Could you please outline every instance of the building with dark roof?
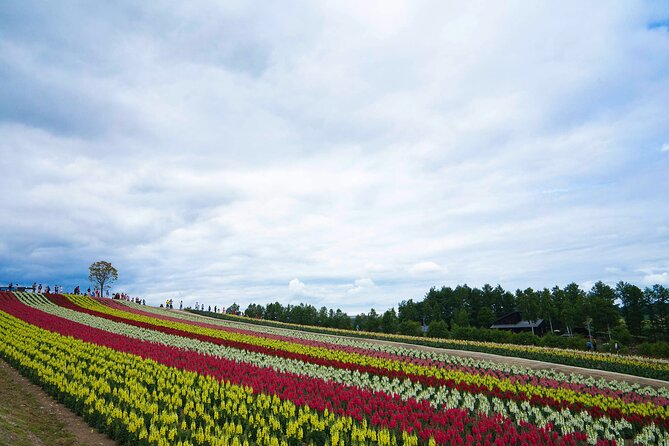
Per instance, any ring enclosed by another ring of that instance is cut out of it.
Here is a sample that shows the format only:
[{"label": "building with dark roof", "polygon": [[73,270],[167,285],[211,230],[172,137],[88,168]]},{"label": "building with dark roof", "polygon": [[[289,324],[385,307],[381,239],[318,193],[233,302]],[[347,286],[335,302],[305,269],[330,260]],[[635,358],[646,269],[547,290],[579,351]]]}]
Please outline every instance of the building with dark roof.
[{"label": "building with dark roof", "polygon": [[514,311],[496,320],[490,327],[492,329],[508,330],[515,333],[526,332],[533,332],[537,335],[542,335],[548,330],[543,319],[538,319],[531,321],[523,320],[520,311]]}]

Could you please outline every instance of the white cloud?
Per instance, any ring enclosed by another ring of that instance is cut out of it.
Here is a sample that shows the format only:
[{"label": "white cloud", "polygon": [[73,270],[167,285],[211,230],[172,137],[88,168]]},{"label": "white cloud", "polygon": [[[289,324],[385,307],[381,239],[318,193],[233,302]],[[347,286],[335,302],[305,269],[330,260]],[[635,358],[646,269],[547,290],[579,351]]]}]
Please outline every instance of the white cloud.
[{"label": "white cloud", "polygon": [[368,278],[363,278],[361,279],[356,279],[354,283],[356,287],[371,287],[375,285],[375,284],[372,279]]},{"label": "white cloud", "polygon": [[353,286],[347,292],[353,294],[363,291],[368,292],[370,288],[376,287],[374,281],[370,278],[362,278],[354,281]]},{"label": "white cloud", "polygon": [[579,288],[584,291],[586,292],[590,291],[593,287],[595,285],[596,281],[591,280],[587,280],[580,283],[579,284]]},{"label": "white cloud", "polygon": [[669,152],[669,143],[664,143],[661,148],[661,151],[664,152]]},{"label": "white cloud", "polygon": [[[123,13],[110,4],[102,15],[74,7],[44,12],[28,2],[23,15],[1,25],[0,64],[6,67],[0,101],[0,153],[8,166],[0,180],[9,213],[1,220],[0,279],[83,285],[88,264],[104,256],[120,268],[119,287],[157,302],[174,291],[187,302],[240,303],[301,299],[347,308],[389,307],[406,298],[420,298],[430,286],[497,283],[511,289],[583,282],[604,273],[636,283],[655,272],[639,269],[666,256],[669,242],[662,228],[669,219],[664,191],[669,187],[665,166],[656,162],[657,148],[667,151],[666,117],[669,111],[669,33],[647,28],[658,14],[645,4],[600,6],[574,1],[548,7],[521,2],[482,7],[476,3],[428,5],[418,2],[345,2],[274,6],[189,4],[167,12],[159,7],[127,5]],[[611,259],[620,259],[619,271],[607,270]],[[310,288],[297,278],[284,285],[298,271]],[[178,36],[163,32],[179,24]],[[357,289],[356,299],[343,299]]]},{"label": "white cloud", "polygon": [[658,284],[665,285],[669,285],[669,272],[664,272],[662,273],[654,273],[645,275],[643,278],[644,283],[650,285]]},{"label": "white cloud", "polygon": [[429,275],[438,273],[445,272],[445,268],[443,268],[434,262],[421,262],[413,265],[408,269],[409,273],[414,276]]},{"label": "white cloud", "polygon": [[373,273],[379,273],[386,272],[388,271],[388,267],[382,264],[378,264],[373,262],[370,262],[364,265],[364,269],[368,272]]},{"label": "white cloud", "polygon": [[299,280],[298,278],[294,278],[289,282],[288,287],[290,291],[294,294],[300,294],[304,292],[305,288],[306,287],[304,283]]}]

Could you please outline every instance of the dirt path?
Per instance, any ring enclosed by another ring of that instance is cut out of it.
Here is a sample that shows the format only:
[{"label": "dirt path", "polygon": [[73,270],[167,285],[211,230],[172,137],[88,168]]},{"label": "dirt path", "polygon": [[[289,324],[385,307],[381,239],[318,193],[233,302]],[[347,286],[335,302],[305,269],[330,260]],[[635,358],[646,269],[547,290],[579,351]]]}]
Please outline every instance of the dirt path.
[{"label": "dirt path", "polygon": [[21,375],[0,358],[0,446],[114,446],[115,442],[89,426],[66,407],[54,400],[39,387]]},{"label": "dirt path", "polygon": [[[383,345],[392,345],[446,354],[454,356],[471,358],[499,363],[510,364],[535,370],[546,369],[559,371],[567,374],[571,373],[600,378],[630,382],[645,386],[662,387],[669,389],[669,382],[655,379],[602,370],[585,368],[574,366],[564,365],[528,359],[487,353],[440,348],[385,340],[370,339],[319,333],[321,335],[337,338],[337,337]],[[260,325],[239,321],[233,322],[249,326],[258,326]],[[279,329],[296,332],[301,332],[298,330],[282,327]],[[192,315],[192,313],[183,312],[187,314]]]}]

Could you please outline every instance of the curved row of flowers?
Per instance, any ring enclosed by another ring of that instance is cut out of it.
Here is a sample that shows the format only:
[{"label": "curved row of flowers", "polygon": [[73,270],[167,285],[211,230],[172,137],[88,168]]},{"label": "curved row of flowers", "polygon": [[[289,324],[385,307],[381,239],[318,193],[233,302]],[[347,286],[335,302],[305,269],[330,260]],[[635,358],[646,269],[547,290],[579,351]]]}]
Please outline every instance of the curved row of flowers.
[{"label": "curved row of flowers", "polygon": [[532,420],[536,425],[543,426],[551,423],[562,436],[575,431],[590,431],[594,443],[596,438],[622,439],[623,435],[632,429],[632,425],[624,420],[612,420],[607,417],[600,417],[595,422],[587,411],[575,412],[568,410],[555,410],[548,406],[530,406],[526,401],[519,404],[515,401],[460,391],[446,387],[433,387],[411,382],[410,380],[390,379],[376,375],[343,369],[326,368],[304,362],[264,354],[245,351],[188,338],[158,332],[100,318],[58,306],[49,300],[27,296],[20,296],[20,300],[37,309],[93,327],[110,332],[148,341],[177,347],[276,370],[331,381],[372,391],[398,394],[403,399],[428,400],[435,408],[442,407],[466,409],[472,412],[485,414],[504,413],[516,423]]},{"label": "curved row of flowers", "polygon": [[[343,338],[332,338],[327,341],[317,340],[312,343],[308,333],[293,332],[294,336],[267,335],[262,332],[250,332],[245,329],[233,328],[223,325],[222,329],[244,334],[252,334],[266,338],[282,340],[313,346],[321,346],[334,350],[342,350],[382,358],[396,359],[423,365],[427,365],[445,369],[457,368],[468,373],[476,373],[508,378],[522,381],[526,376],[530,384],[536,384],[540,379],[542,385],[550,385],[550,381],[575,384],[579,391],[588,391],[587,388],[605,388],[610,389],[617,393],[626,392],[659,396],[666,401],[669,396],[669,391],[665,388],[642,387],[637,384],[630,384],[587,377],[575,374],[565,374],[553,370],[543,369],[535,370],[512,365],[448,355],[417,349],[411,349],[403,347],[374,344]],[[165,315],[165,310],[143,307],[140,311],[136,308],[128,308],[124,305],[107,299],[99,299],[107,306],[146,315],[151,313],[160,319],[181,322],[185,322],[182,318],[183,313]],[[198,326],[218,328],[222,327],[199,321],[190,321]],[[217,320],[209,318],[200,318],[218,322]],[[98,305],[96,309],[101,310]]]},{"label": "curved row of flowers", "polygon": [[532,369],[509,364],[474,359],[404,346],[383,344],[337,336],[324,335],[255,325],[243,324],[244,328],[240,330],[239,325],[228,321],[181,312],[177,312],[151,307],[137,306],[131,303],[110,301],[109,299],[99,299],[101,303],[111,307],[153,316],[166,320],[189,322],[204,326],[236,330],[241,333],[253,333],[264,337],[289,340],[293,342],[307,341],[307,345],[325,346],[332,349],[343,347],[350,347],[352,351],[356,351],[373,356],[397,358],[401,358],[406,361],[443,368],[459,368],[470,373],[480,373],[517,378],[528,377],[533,384],[540,380],[544,386],[549,379],[562,383],[570,383],[587,387],[607,388],[619,392],[626,392],[636,394],[646,394],[669,399],[669,390],[663,387],[657,388],[617,381],[609,381],[602,378],[597,379],[576,374],[567,374],[551,369]]},{"label": "curved row of flowers", "polygon": [[663,359],[585,351],[557,348],[495,343],[491,342],[459,340],[453,339],[439,339],[393,334],[387,334],[372,332],[363,332],[341,329],[305,326],[275,321],[257,321],[239,316],[231,315],[219,316],[231,321],[244,322],[269,327],[281,327],[318,333],[369,339],[378,339],[443,348],[491,353],[506,356],[511,356],[589,368],[594,368],[669,381],[669,361]]},{"label": "curved row of flowers", "polygon": [[[641,387],[636,384],[618,381],[607,381],[603,379],[596,380],[592,378],[573,374],[567,375],[549,370],[535,370],[513,366],[505,370],[501,368],[499,363],[479,361],[463,366],[459,365],[463,358],[455,357],[459,362],[455,364],[447,362],[454,357],[428,352],[432,357],[433,361],[425,361],[412,357],[407,360],[407,355],[403,356],[399,353],[405,353],[404,348],[398,352],[392,352],[393,347],[388,347],[392,354],[380,357],[394,359],[401,358],[409,361],[413,361],[420,365],[428,365],[450,370],[456,369],[469,374],[476,374],[491,375],[502,379],[506,378],[513,382],[553,388],[564,387],[579,392],[622,398],[627,402],[643,402],[652,401],[654,405],[663,406],[669,405],[669,389],[665,388]],[[370,352],[362,348],[351,348],[353,352],[374,355],[375,351]],[[291,338],[275,338],[273,339],[295,341]],[[149,312],[133,310],[138,314],[145,314]],[[118,307],[116,303],[107,299],[101,301],[106,303],[112,302]],[[328,344],[308,344],[307,345],[327,346]],[[199,326],[210,327],[207,323]],[[165,318],[165,320],[171,320],[179,318]],[[485,367],[489,366],[492,370]]]},{"label": "curved row of flowers", "polygon": [[[626,418],[638,427],[652,423],[669,426],[669,408],[661,401],[632,402],[630,397],[622,398],[601,393],[594,388],[582,393],[582,389],[574,390],[567,386],[558,388],[546,387],[488,376],[474,375],[456,370],[446,370],[433,367],[402,363],[391,360],[367,357],[360,354],[292,344],[287,341],[270,340],[230,332],[154,319],[145,316],[112,309],[97,305],[101,311],[78,307],[82,311],[98,316],[178,335],[198,338],[208,342],[217,343],[253,351],[277,355],[330,367],[343,368],[414,381],[425,385],[449,387],[462,391],[485,394],[492,397],[527,401],[536,405],[547,405],[555,408],[579,411],[584,409],[597,418],[607,415],[613,419]],[[58,304],[78,308],[70,300],[62,299]]]},{"label": "curved row of flowers", "polygon": [[[339,385],[231,362],[165,345],[159,345],[95,329],[27,307],[19,302],[2,299],[0,318],[1,355],[10,358],[34,379],[55,393],[99,427],[106,428],[118,439],[139,432],[134,439],[153,444],[176,444],[176,439],[190,441],[196,444],[227,444],[226,430],[219,427],[235,423],[234,434],[247,436],[236,440],[278,445],[280,441],[295,444],[414,444],[422,443],[457,444],[479,442],[487,444],[575,444],[586,439],[585,433],[574,433],[561,437],[548,425],[544,429],[522,421],[517,425],[501,415],[488,416],[458,409],[435,410],[428,404]],[[170,384],[179,372],[169,368],[166,373],[151,371],[142,376],[145,391],[138,396],[129,395],[137,382],[138,375],[149,366],[157,368],[167,366],[194,371],[210,384],[223,383],[218,391],[202,396],[200,387],[181,383],[173,393]],[[287,418],[270,433],[263,433],[259,412],[250,415],[246,405],[264,398],[262,420],[271,419],[288,404],[290,409],[281,413]],[[131,354],[151,359],[118,370],[112,365],[81,366],[99,359],[127,365]],[[223,392],[242,383],[247,399],[243,408],[231,401]],[[194,404],[177,392],[196,387]],[[312,427],[301,424],[299,414],[309,411]],[[87,371],[94,374],[73,384],[70,380]],[[225,423],[211,420],[219,420],[221,411],[225,412]],[[214,410],[213,415],[206,417],[205,408]],[[641,435],[656,435],[647,428]],[[146,402],[140,407],[132,407],[133,403]],[[100,393],[112,399],[100,400]],[[47,333],[44,328],[61,334]],[[92,348],[84,340],[97,346]]]}]

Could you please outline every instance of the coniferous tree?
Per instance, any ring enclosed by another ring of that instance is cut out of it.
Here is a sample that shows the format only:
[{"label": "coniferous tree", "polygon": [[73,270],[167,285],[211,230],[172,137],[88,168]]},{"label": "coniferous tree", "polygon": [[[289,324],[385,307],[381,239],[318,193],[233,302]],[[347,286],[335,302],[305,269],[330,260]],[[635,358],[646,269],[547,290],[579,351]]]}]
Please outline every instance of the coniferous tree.
[{"label": "coniferous tree", "polygon": [[398,317],[401,322],[408,320],[413,321],[420,321],[420,317],[418,307],[415,302],[411,299],[403,301],[399,303],[398,308]]},{"label": "coniferous tree", "polygon": [[565,287],[563,291],[564,295],[563,305],[560,310],[560,313],[566,327],[567,333],[572,334],[575,327],[584,327],[583,323],[585,320],[584,310],[585,300],[585,294],[576,283],[572,282]]},{"label": "coniferous tree", "polygon": [[645,298],[648,303],[649,309],[650,322],[652,327],[652,332],[654,339],[659,340],[669,341],[669,289],[661,285],[657,284],[652,287],[644,289]]},{"label": "coniferous tree", "polygon": [[466,308],[460,308],[455,314],[452,320],[452,325],[460,327],[466,327],[470,326],[469,319],[469,313]]},{"label": "coniferous tree", "polygon": [[367,331],[371,331],[376,332],[380,330],[380,318],[378,314],[373,307],[367,315],[366,327]]},{"label": "coniferous tree", "polygon": [[586,318],[591,318],[594,329],[597,332],[603,333],[618,325],[620,317],[619,313],[615,306],[615,290],[601,281],[597,281],[586,296],[586,302],[584,306]]},{"label": "coniferous tree", "polygon": [[642,290],[638,287],[622,281],[617,284],[615,292],[617,297],[622,302],[622,315],[629,330],[632,334],[637,336],[641,335],[642,329],[642,323],[644,319],[644,310],[646,307],[646,299]]},{"label": "coniferous tree", "polygon": [[380,329],[385,333],[396,333],[399,328],[399,321],[396,313],[394,307],[385,312],[381,318]]},{"label": "coniferous tree", "polygon": [[478,327],[485,328],[489,328],[493,323],[496,319],[492,309],[486,306],[481,309],[478,314],[477,319],[477,323]]}]

